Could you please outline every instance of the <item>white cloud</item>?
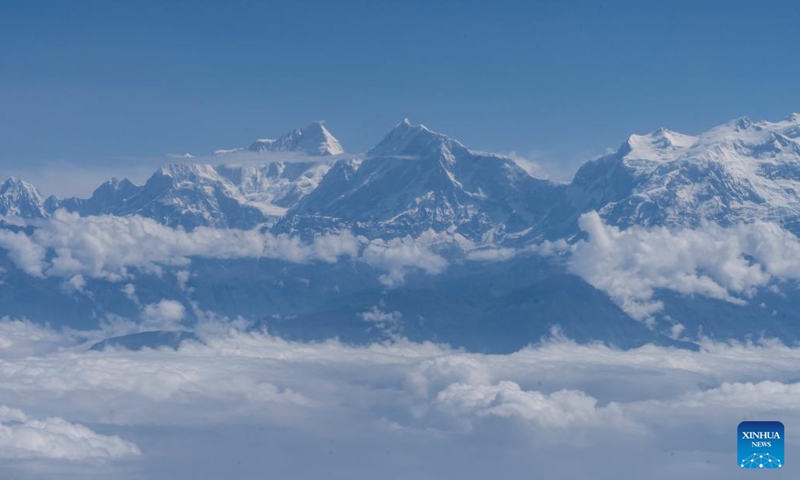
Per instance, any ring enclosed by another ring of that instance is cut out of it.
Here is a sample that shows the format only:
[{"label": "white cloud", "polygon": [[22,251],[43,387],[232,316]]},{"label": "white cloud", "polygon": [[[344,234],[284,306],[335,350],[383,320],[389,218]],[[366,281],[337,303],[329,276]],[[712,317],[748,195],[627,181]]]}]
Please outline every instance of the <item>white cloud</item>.
[{"label": "white cloud", "polygon": [[438,274],[445,270],[448,264],[444,258],[422,246],[410,237],[386,240],[378,239],[373,240],[367,245],[362,254],[364,261],[372,266],[387,270],[387,274],[381,276],[380,281],[385,285],[391,287],[400,285],[404,282],[407,271],[412,268],[420,269],[429,274]]},{"label": "white cloud", "polygon": [[390,323],[396,323],[402,319],[402,315],[399,311],[386,312],[382,311],[378,306],[373,306],[370,310],[360,313],[359,316],[363,321],[370,322],[381,324]]},{"label": "white cloud", "polygon": [[531,244],[521,248],[494,247],[477,249],[468,251],[466,255],[466,260],[481,262],[502,262],[510,260],[520,255],[532,253],[543,256],[559,256],[570,252],[570,244],[564,238],[554,241],[547,240],[537,244]]},{"label": "white cloud", "polygon": [[399,311],[395,311],[387,312],[382,310],[383,305],[376,305],[370,309],[359,314],[359,317],[364,321],[373,325],[391,338],[398,339],[400,338],[402,315]]},{"label": "white cloud", "polygon": [[158,275],[162,274],[165,266],[189,266],[192,257],[225,259],[246,258],[273,258],[295,263],[321,262],[334,263],[344,258],[359,259],[374,267],[388,271],[382,281],[393,286],[402,282],[407,271],[416,268],[431,274],[441,273],[447,266],[447,261],[410,237],[401,239],[370,241],[346,231],[317,237],[309,243],[285,234],[275,235],[257,230],[214,229],[202,227],[189,232],[164,226],[151,219],[140,217],[95,216],[85,217],[59,210],[50,219],[32,222],[36,231],[31,235],[0,230],[0,247],[5,248],[15,265],[34,277],[50,276],[70,278],[73,287],[80,287],[88,278],[99,278],[111,281],[123,281],[132,277],[131,268]]},{"label": "white cloud", "polygon": [[20,410],[0,405],[0,458],[11,459],[19,459],[40,458],[62,460],[109,460],[140,456],[141,452],[136,445],[116,436],[101,435],[81,425],[70,423],[63,419],[55,417],[49,417],[43,420],[32,419]]},{"label": "white cloud", "polygon": [[[132,431],[142,448],[143,468],[158,469],[161,456],[145,448],[182,433],[186,443],[170,442],[169,461],[180,462],[182,447],[188,452],[181,472],[202,456],[200,446],[226,456],[229,465],[237,459],[258,463],[260,455],[241,453],[247,444],[272,445],[283,455],[297,455],[297,445],[309,445],[303,452],[340,452],[350,447],[364,458],[387,458],[384,449],[405,449],[418,444],[422,450],[408,450],[406,461],[427,458],[425,452],[450,452],[429,467],[452,470],[452,458],[469,461],[468,451],[484,451],[506,441],[505,451],[515,445],[532,456],[564,460],[558,452],[568,442],[574,461],[600,461],[610,446],[637,454],[639,466],[659,470],[671,465],[663,455],[689,449],[712,458],[732,440],[727,435],[743,416],[779,418],[790,428],[800,427],[796,366],[800,360],[800,350],[776,343],[703,343],[700,352],[650,346],[624,351],[601,345],[580,345],[560,338],[504,356],[469,353],[430,343],[393,342],[354,347],[334,341],[315,343],[290,342],[259,332],[244,333],[233,323],[214,321],[201,331],[205,344],[186,342],[178,349],[87,352],[68,336],[59,347],[53,332],[43,328],[44,345],[33,337],[37,329],[30,325],[0,322],[0,330],[32,332],[15,336],[15,356],[0,348],[0,404],[22,406],[35,418],[66,418],[129,438]],[[364,312],[365,321],[378,322],[396,318],[378,306]],[[693,476],[698,465],[684,456],[674,475]],[[377,465],[355,473],[356,478],[375,478]],[[522,466],[520,458],[509,456],[503,472]],[[238,424],[252,428],[240,438],[229,432]],[[704,446],[685,446],[686,438],[702,439]],[[595,478],[588,472],[575,472],[570,478]],[[192,478],[214,478],[211,471],[198,473]],[[334,469],[327,457],[314,459]],[[15,426],[10,419],[1,421],[4,427]],[[548,475],[564,474],[564,470],[552,469]],[[225,445],[230,442],[239,447],[227,451]],[[620,478],[617,472],[599,478]],[[705,478],[727,478],[713,473]]]},{"label": "white cloud", "polygon": [[80,292],[84,292],[87,283],[83,275],[75,275],[68,279],[65,283],[66,288],[73,291]]},{"label": "white cloud", "polygon": [[726,227],[713,224],[704,224],[695,229],[683,228],[678,229],[633,227],[624,230],[605,224],[597,213],[591,212],[580,217],[580,226],[589,236],[588,240],[579,242],[574,246],[569,264],[572,272],[578,274],[595,287],[609,294],[618,305],[636,319],[647,320],[664,308],[663,304],[653,299],[656,289],[668,289],[684,294],[697,294],[742,305],[759,288],[767,287],[771,282],[800,278],[800,239],[773,223],[757,222]]},{"label": "white cloud", "polygon": [[42,277],[43,275],[44,260],[46,252],[45,248],[35,243],[23,232],[13,232],[0,229],[0,245],[7,250],[11,259],[15,264],[19,268],[31,276]]},{"label": "white cloud", "polygon": [[185,318],[185,309],[184,305],[177,301],[163,299],[160,302],[146,305],[141,312],[141,317],[144,327],[162,330],[172,330],[179,327],[180,322]]},{"label": "white cloud", "polygon": [[535,177],[544,179],[549,178],[548,172],[546,170],[539,162],[531,158],[517,154],[518,153],[513,151],[506,154],[513,161],[530,175]]},{"label": "white cloud", "polygon": [[140,301],[136,293],[136,289],[135,285],[131,283],[128,283],[123,286],[121,290],[126,296],[129,299],[137,305],[139,305]]},{"label": "white cloud", "polygon": [[[0,365],[0,402],[11,404],[25,402],[33,408],[55,408],[58,415],[88,421],[132,423],[146,422],[163,417],[177,424],[196,424],[248,416],[277,419],[274,415],[296,407],[305,412],[336,410],[356,401],[365,411],[382,412],[398,407],[427,410],[448,405],[447,411],[470,418],[484,416],[517,417],[552,426],[598,425],[607,420],[624,427],[618,414],[637,401],[650,399],[669,400],[709,390],[698,390],[698,384],[723,385],[768,380],[788,385],[794,377],[800,350],[775,344],[704,344],[700,353],[652,346],[623,351],[600,345],[579,345],[559,339],[509,355],[487,355],[462,352],[431,344],[418,344],[402,341],[353,348],[334,341],[311,344],[290,342],[258,332],[246,333],[221,327],[207,330],[206,344],[186,343],[178,350],[84,352],[74,349],[31,349],[39,354],[31,357],[3,356]],[[364,312],[369,321],[385,321],[396,317],[377,308]],[[422,424],[406,423],[405,427],[443,427],[420,417]],[[136,408],[117,408],[112,415],[102,408],[110,402]],[[382,394],[379,385],[395,385]],[[190,411],[181,411],[188,404],[194,405]],[[232,408],[220,409],[220,401]],[[23,328],[11,323],[4,328]],[[22,350],[24,339],[15,347]]]},{"label": "white cloud", "polygon": [[510,248],[486,248],[480,249],[473,250],[467,253],[466,258],[471,261],[488,262],[500,262],[512,259],[520,253],[518,250]]},{"label": "white cloud", "polygon": [[180,290],[188,293],[192,293],[194,288],[188,287],[188,282],[192,274],[187,270],[183,270],[176,273],[176,279],[178,286]]},{"label": "white cloud", "polygon": [[634,428],[634,423],[627,418],[620,405],[612,403],[604,407],[597,406],[597,400],[581,391],[569,390],[561,390],[548,394],[537,391],[524,391],[514,381],[502,381],[494,385],[477,385],[465,383],[452,384],[437,394],[436,401],[438,407],[449,414],[464,415],[480,417],[493,416],[508,418],[517,418],[532,422],[541,428],[555,428],[606,427],[616,429]]},{"label": "white cloud", "polygon": [[35,324],[27,320],[20,320],[2,317],[0,321],[0,358],[24,357],[54,351],[66,344],[75,344],[74,340],[66,335],[45,326]]}]

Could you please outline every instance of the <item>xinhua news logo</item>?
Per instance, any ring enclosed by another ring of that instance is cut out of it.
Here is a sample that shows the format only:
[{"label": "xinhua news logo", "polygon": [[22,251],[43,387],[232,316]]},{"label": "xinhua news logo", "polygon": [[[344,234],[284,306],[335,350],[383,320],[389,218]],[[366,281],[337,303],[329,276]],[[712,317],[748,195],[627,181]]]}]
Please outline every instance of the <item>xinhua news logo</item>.
[{"label": "xinhua news logo", "polygon": [[781,469],[784,465],[784,425],[780,422],[743,421],[738,425],[738,465],[744,469]]}]

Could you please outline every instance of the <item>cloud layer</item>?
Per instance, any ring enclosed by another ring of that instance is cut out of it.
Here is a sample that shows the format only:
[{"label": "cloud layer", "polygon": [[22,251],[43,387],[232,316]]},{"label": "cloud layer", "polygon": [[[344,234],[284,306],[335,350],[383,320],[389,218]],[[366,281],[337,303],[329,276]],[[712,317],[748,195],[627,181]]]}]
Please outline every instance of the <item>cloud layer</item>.
[{"label": "cloud layer", "polygon": [[[0,422],[9,441],[19,446],[33,428],[52,443],[35,436],[32,444],[51,445],[30,458],[13,449],[7,455],[39,462],[50,458],[111,459],[139,458],[133,470],[150,478],[167,478],[152,471],[162,462],[157,444],[186,431],[183,443],[171,445],[170,460],[175,462],[190,449],[197,455],[241,455],[254,445],[275,445],[275,451],[250,454],[274,463],[303,451],[334,472],[337,464],[330,451],[361,451],[363,469],[350,470],[353,478],[373,478],[381,472],[371,459],[385,458],[385,448],[424,462],[424,467],[407,464],[407,476],[458,468],[455,459],[479,469],[465,477],[479,478],[480,465],[465,457],[472,448],[494,452],[500,441],[529,453],[499,468],[505,473],[529,466],[524,459],[545,456],[566,463],[565,444],[581,462],[597,462],[608,453],[607,444],[637,452],[643,469],[657,465],[689,478],[701,471],[706,459],[734,457],[729,434],[743,418],[779,418],[790,428],[800,428],[800,386],[796,372],[800,350],[777,344],[704,343],[698,352],[650,346],[624,351],[600,345],[580,345],[558,338],[508,355],[486,355],[457,351],[445,346],[400,340],[355,348],[332,341],[313,344],[290,342],[259,332],[245,333],[224,322],[203,327],[205,343],[187,342],[180,349],[86,352],[86,343],[42,327],[46,337],[62,337],[61,342],[17,344],[16,352],[36,352],[28,356],[0,354],[0,404],[10,406]],[[628,478],[616,471],[601,476],[587,469],[572,471],[569,478]],[[301,462],[286,467],[299,479],[322,473]],[[681,452],[686,463],[676,469],[663,454]],[[564,475],[565,467],[552,464],[541,470],[549,475]],[[365,314],[371,322],[391,315],[374,308]],[[111,463],[104,468],[116,478],[127,478]],[[730,470],[720,470],[703,478],[729,478]],[[104,435],[96,434],[78,424],[103,426]],[[4,320],[0,331],[14,331],[13,320]],[[277,468],[252,459],[262,471]],[[12,409],[21,407],[40,422]],[[686,444],[686,438],[699,439],[700,445]],[[191,478],[214,478],[209,471]],[[226,451],[228,442],[241,446]],[[423,444],[429,453],[415,450]],[[243,433],[240,425],[253,427]]]},{"label": "cloud layer", "polygon": [[381,280],[388,285],[401,284],[408,269],[419,269],[432,274],[441,272],[448,265],[444,259],[409,237],[387,241],[357,237],[346,231],[317,237],[310,243],[286,234],[275,235],[255,230],[218,229],[202,227],[189,232],[164,226],[153,220],[139,216],[121,217],[107,215],[85,217],[59,210],[50,219],[33,222],[33,235],[0,229],[0,248],[6,249],[16,266],[32,276],[40,277],[51,276],[67,278],[73,287],[82,289],[88,277],[120,282],[131,278],[133,269],[160,275],[164,266],[187,266],[193,257],[224,259],[247,258],[272,258],[294,263],[324,262],[333,263],[343,259],[358,260],[388,272]]},{"label": "cloud layer", "polygon": [[100,435],[81,425],[73,424],[56,417],[49,417],[43,420],[32,419],[20,410],[0,405],[0,458],[11,459],[44,459],[77,461],[88,460],[113,460],[140,456],[141,452],[137,446],[116,436]]}]

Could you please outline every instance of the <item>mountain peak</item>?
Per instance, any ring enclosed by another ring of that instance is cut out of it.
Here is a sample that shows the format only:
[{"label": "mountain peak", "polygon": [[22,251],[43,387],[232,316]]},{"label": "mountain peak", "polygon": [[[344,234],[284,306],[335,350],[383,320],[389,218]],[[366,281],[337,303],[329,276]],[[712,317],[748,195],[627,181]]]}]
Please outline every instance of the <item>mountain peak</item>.
[{"label": "mountain peak", "polygon": [[0,193],[5,194],[12,192],[26,192],[26,193],[38,195],[38,192],[35,187],[31,184],[15,176],[9,176],[5,181],[0,184]]},{"label": "mountain peak", "polygon": [[626,157],[630,158],[649,159],[665,158],[670,154],[690,147],[696,143],[697,137],[683,134],[669,130],[664,127],[662,127],[657,130],[645,135],[631,135],[623,148],[627,150]]},{"label": "mountain peak", "polygon": [[191,163],[173,163],[164,165],[160,168],[159,173],[177,180],[189,179],[192,180],[203,178],[216,178],[219,176],[212,165]]},{"label": "mountain peak", "polygon": [[727,126],[732,127],[737,131],[748,130],[756,124],[747,116],[743,116],[728,122]]},{"label": "mountain peak", "polygon": [[42,218],[48,216],[43,206],[44,201],[36,188],[31,184],[22,180],[12,175],[0,184],[0,215],[13,216],[17,216],[27,218]]},{"label": "mountain peak", "polygon": [[19,178],[15,176],[10,176],[0,184],[0,188],[4,190],[9,188],[22,186],[26,183]]},{"label": "mountain peak", "polygon": [[399,156],[420,158],[439,153],[444,149],[451,151],[455,149],[466,149],[461,143],[445,135],[432,131],[423,125],[414,125],[406,118],[392,129],[380,142],[367,153],[368,157],[387,156]]},{"label": "mountain peak", "polygon": [[299,128],[287,133],[276,139],[258,139],[247,148],[251,151],[264,152],[285,152],[289,151],[302,152],[316,156],[325,156],[342,154],[344,151],[340,143],[324,125],[324,121],[317,121],[304,128]]}]

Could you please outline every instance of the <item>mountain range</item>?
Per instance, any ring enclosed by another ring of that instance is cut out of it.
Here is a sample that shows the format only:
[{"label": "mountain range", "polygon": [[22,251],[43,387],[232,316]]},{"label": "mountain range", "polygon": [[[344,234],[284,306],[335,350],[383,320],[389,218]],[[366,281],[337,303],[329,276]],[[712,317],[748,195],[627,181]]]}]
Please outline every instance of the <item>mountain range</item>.
[{"label": "mountain range", "polygon": [[[478,350],[516,348],[547,334],[557,325],[575,338],[631,345],[648,341],[673,342],[665,328],[653,329],[632,318],[604,294],[560,264],[525,258],[504,259],[475,276],[476,264],[464,264],[464,254],[499,248],[523,249],[560,239],[573,243],[585,235],[580,226],[581,215],[595,211],[605,224],[624,231],[633,227],[695,228],[708,223],[724,226],[756,221],[774,222],[796,235],[800,234],[800,115],[794,114],[776,123],[739,118],[697,135],[685,135],[662,128],[646,135],[631,135],[616,151],[585,163],[568,184],[532,176],[509,156],[472,150],[456,140],[404,119],[364,155],[348,154],[320,121],[271,140],[257,140],[248,147],[214,152],[221,164],[174,163],[160,168],[142,185],[114,178],[99,186],[89,198],[43,198],[33,185],[12,177],[0,184],[0,213],[7,221],[47,219],[61,209],[81,215],[141,216],[189,232],[201,227],[253,230],[309,240],[346,231],[366,240],[420,239],[450,263],[450,270],[439,276],[412,275],[405,285],[387,290],[374,267],[319,264],[289,266],[278,261],[193,260],[191,284],[201,308],[227,315],[257,318],[272,330],[293,337],[315,339],[336,336],[355,341],[387,333],[373,325],[367,328],[360,316],[376,305],[403,318],[403,334],[418,339],[436,339]],[[793,314],[775,319],[755,307],[768,301],[792,312],[795,293],[751,292],[747,305],[658,291],[667,318],[700,333],[739,338],[755,333],[774,335],[790,341],[800,338]],[[31,304],[31,292],[56,288],[45,295],[58,312],[72,311],[74,319],[99,318],[110,313],[135,316],[135,309],[114,286],[95,284],[92,299],[77,301],[47,278],[37,287],[7,259],[0,263],[0,315],[39,312],[48,321],[54,310]],[[169,294],[190,306],[186,293],[155,278],[135,284],[138,292],[155,300]],[[697,318],[723,309],[741,322],[700,322]],[[235,162],[240,153],[265,156],[263,162]],[[308,288],[337,284],[336,290]]]},{"label": "mountain range", "polygon": [[32,184],[12,177],[0,184],[0,215],[25,218],[45,218],[60,208],[86,215],[142,215],[170,226],[191,229],[202,226],[246,229],[266,225],[281,232],[313,233],[347,228],[371,238],[387,238],[431,232],[452,234],[470,246],[494,245],[568,236],[576,232],[576,220],[583,213],[596,210],[608,223],[618,226],[694,226],[707,219],[722,225],[757,219],[780,222],[796,234],[800,214],[800,115],[794,114],[778,122],[755,122],[742,117],[693,137],[662,128],[647,135],[631,135],[617,151],[583,164],[569,184],[533,177],[508,156],[471,150],[456,140],[404,120],[364,155],[346,155],[337,139],[319,122],[272,140],[257,140],[247,150],[296,153],[303,155],[241,166],[174,163],[160,168],[142,186],[114,178],[99,186],[90,198],[43,198]]}]

